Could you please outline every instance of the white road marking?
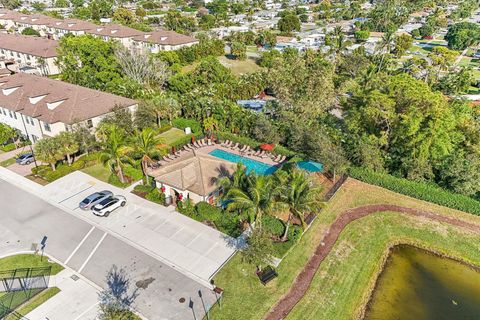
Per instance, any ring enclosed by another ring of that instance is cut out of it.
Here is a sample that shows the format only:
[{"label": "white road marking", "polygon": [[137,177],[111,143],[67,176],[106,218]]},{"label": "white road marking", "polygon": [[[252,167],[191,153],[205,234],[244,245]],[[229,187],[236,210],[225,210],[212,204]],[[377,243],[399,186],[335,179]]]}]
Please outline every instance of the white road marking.
[{"label": "white road marking", "polygon": [[80,274],[84,268],[94,254],[105,238],[105,237],[109,234],[105,232],[101,239],[99,241],[93,249],[78,271]]},{"label": "white road marking", "polygon": [[65,201],[70,199],[78,195],[87,190],[92,188],[92,186],[90,186],[86,188],[77,192],[72,195],[69,196],[58,202],[60,204]]},{"label": "white road marking", "polygon": [[68,264],[68,263],[74,255],[83,244],[89,236],[93,231],[95,228],[93,225],[92,227],[80,242],[69,256],[64,263],[65,265]]}]

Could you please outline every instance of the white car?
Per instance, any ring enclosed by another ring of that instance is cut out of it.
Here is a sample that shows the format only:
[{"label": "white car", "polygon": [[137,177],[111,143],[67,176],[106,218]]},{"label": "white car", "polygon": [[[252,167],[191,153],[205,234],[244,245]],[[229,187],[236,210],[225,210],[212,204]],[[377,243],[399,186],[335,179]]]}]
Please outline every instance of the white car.
[{"label": "white car", "polygon": [[116,196],[111,196],[103,200],[97,204],[92,208],[93,213],[98,216],[101,216],[108,217],[111,212],[119,208],[120,207],[124,207],[126,204],[126,199],[124,196],[118,195],[114,195]]}]

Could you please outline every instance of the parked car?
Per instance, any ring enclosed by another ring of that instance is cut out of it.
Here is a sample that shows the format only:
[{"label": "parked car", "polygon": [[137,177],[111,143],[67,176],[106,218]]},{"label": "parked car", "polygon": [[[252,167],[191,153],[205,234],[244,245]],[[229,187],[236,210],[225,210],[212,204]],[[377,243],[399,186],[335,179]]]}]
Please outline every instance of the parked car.
[{"label": "parked car", "polygon": [[79,205],[80,209],[84,210],[88,210],[90,209],[97,204],[106,199],[112,196],[113,196],[113,192],[106,190],[103,191],[94,193],[90,195],[81,201]]},{"label": "parked car", "polygon": [[34,156],[32,153],[28,153],[20,156],[16,159],[16,163],[20,164],[21,165],[28,165],[33,162],[34,162]]},{"label": "parked car", "polygon": [[123,196],[119,195],[115,195],[107,198],[103,200],[92,208],[93,213],[98,216],[101,216],[108,217],[111,212],[119,208],[120,207],[124,207],[126,204],[126,198]]}]

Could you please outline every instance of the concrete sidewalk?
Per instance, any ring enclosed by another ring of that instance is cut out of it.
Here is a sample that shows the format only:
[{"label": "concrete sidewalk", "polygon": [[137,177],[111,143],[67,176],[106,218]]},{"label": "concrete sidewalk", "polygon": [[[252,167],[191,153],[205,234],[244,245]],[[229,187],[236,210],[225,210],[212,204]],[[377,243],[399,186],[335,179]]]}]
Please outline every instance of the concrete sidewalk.
[{"label": "concrete sidewalk", "polygon": [[25,316],[30,320],[43,320],[47,319],[52,320],[81,320],[93,320],[97,318],[98,310],[98,294],[99,290],[93,285],[77,274],[72,270],[68,268],[62,271],[58,274],[50,278],[49,287],[58,287],[61,291]]}]

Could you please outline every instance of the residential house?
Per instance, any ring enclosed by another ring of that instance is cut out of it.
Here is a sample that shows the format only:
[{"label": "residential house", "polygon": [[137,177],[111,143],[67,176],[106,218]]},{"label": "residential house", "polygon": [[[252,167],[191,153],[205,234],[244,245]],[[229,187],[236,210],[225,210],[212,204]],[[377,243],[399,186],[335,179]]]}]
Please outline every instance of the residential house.
[{"label": "residential house", "polygon": [[0,78],[0,122],[17,129],[34,143],[45,136],[54,136],[63,131],[71,131],[73,125],[83,123],[90,128],[96,127],[104,116],[111,113],[113,108],[120,107],[127,108],[132,112],[138,107],[134,100],[48,78],[24,73],[18,73]]},{"label": "residential house", "polygon": [[30,70],[30,72],[42,75],[51,75],[59,73],[59,69],[56,63],[58,41],[44,38],[14,34],[0,33],[0,58],[14,62],[9,68],[13,71],[18,72],[24,70]]},{"label": "residential house", "polygon": [[193,37],[181,34],[172,31],[160,30],[159,31],[149,32],[133,37],[133,47],[138,48],[143,52],[157,53],[160,51],[170,51],[179,49],[183,47],[191,46],[199,43],[199,41]]}]

